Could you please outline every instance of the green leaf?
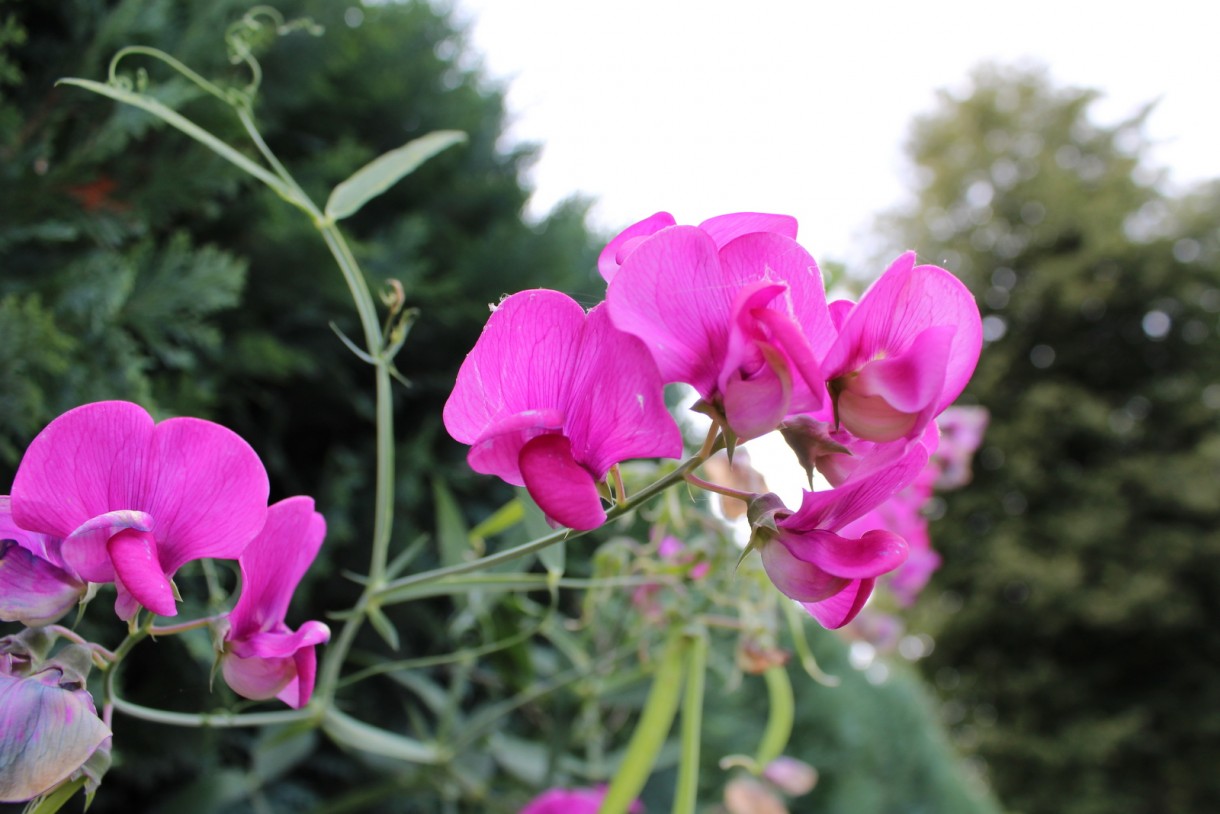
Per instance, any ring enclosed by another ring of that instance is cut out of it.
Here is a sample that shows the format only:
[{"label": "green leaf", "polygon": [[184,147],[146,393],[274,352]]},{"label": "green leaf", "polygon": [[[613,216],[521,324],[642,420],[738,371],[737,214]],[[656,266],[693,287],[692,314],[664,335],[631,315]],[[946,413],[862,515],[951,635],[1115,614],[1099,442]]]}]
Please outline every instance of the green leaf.
[{"label": "green leaf", "polygon": [[337,221],[353,215],[371,199],[381,194],[433,156],[447,148],[466,140],[466,134],[459,131],[441,130],[427,134],[378,157],[335,187],[328,200],[325,209],[326,215]]},{"label": "green leaf", "polygon": [[433,481],[433,489],[440,562],[442,566],[451,566],[465,561],[467,554],[471,551],[468,529],[459,507],[453,495],[442,480],[438,479]]},{"label": "green leaf", "polygon": [[367,611],[368,618],[374,628],[391,649],[398,651],[400,640],[395,626],[380,608],[375,606],[370,606]]}]

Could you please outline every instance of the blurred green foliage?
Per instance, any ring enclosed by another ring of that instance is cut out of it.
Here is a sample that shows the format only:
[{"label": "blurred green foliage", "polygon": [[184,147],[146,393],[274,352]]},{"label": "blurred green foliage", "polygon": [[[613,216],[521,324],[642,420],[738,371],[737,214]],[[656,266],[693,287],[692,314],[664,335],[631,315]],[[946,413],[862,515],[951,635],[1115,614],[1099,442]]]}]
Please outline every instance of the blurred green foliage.
[{"label": "blurred green foliage", "polygon": [[892,236],[961,275],[979,298],[989,339],[966,397],[987,406],[992,418],[971,486],[948,498],[946,514],[931,530],[946,562],[928,591],[924,623],[935,632],[936,650],[924,667],[940,688],[960,743],[977,749],[1004,804],[1017,813],[1204,812],[1220,808],[1220,780],[1212,769],[1220,758],[1220,638],[1215,623],[1220,616],[1220,339],[1220,197],[1215,186],[1176,199],[1159,192],[1142,128],[1146,113],[1102,127],[1088,115],[1093,91],[1056,87],[1043,72],[980,68],[966,94],[942,96],[938,107],[915,125],[909,148],[919,183],[917,204],[888,223]]}]

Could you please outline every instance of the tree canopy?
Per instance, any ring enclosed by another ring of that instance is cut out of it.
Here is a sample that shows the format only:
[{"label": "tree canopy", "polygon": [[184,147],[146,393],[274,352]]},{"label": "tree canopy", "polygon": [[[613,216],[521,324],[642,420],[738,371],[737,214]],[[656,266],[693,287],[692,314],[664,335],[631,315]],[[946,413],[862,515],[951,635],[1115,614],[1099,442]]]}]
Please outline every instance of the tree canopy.
[{"label": "tree canopy", "polygon": [[916,204],[887,222],[891,237],[963,276],[979,299],[988,342],[966,396],[991,410],[991,422],[971,487],[951,496],[932,534],[946,561],[933,583],[924,623],[935,628],[936,650],[924,666],[940,688],[960,740],[982,755],[1000,798],[1014,811],[1071,814],[1202,811],[1220,806],[1220,782],[1210,768],[1220,756],[1220,684],[1215,681],[1220,639],[1215,627],[1220,593],[1220,359],[1215,352],[1220,308],[1220,208],[1214,185],[1178,199],[1158,191],[1158,174],[1148,165],[1142,113],[1117,124],[1099,125],[1089,113],[1096,92],[1055,86],[1044,72],[992,67],[979,69],[964,95],[942,94],[935,110],[915,124],[909,146],[919,185]]}]

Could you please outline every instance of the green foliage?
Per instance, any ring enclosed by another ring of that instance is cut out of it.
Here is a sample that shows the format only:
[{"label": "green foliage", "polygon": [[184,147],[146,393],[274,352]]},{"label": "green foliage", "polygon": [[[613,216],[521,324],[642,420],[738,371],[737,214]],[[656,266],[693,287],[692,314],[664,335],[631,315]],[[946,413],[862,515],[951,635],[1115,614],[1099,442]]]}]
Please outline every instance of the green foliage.
[{"label": "green foliage", "polygon": [[949,497],[947,514],[931,530],[946,559],[929,592],[943,600],[924,622],[935,629],[937,646],[927,668],[943,689],[950,718],[963,742],[976,746],[1002,799],[1013,811],[1080,814],[1209,811],[1220,805],[1220,785],[1210,768],[1220,756],[1220,685],[1202,678],[1220,648],[1214,624],[1220,592],[1220,422],[1220,362],[1214,352],[1220,307],[1220,253],[1215,246],[1220,205],[1213,188],[1181,202],[1159,195],[1144,160],[1143,115],[1103,128],[1088,118],[1091,91],[1056,88],[1041,74],[982,69],[965,97],[943,96],[938,109],[917,124],[909,150],[923,180],[916,208],[890,223],[905,244],[964,276],[979,299],[990,339],[967,395],[990,409],[992,420],[971,487]]}]

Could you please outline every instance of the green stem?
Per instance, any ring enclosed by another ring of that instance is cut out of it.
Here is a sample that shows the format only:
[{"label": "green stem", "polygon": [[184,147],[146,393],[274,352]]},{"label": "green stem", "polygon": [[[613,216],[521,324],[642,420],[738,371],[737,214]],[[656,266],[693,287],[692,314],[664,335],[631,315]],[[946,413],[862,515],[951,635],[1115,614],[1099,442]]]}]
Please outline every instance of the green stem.
[{"label": "green stem", "polygon": [[231,728],[252,727],[290,723],[314,719],[317,715],[317,710],[309,708],[252,713],[236,713],[224,711],[213,713],[182,713],[156,709],[133,703],[113,694],[110,699],[114,709],[132,717],[166,725],[202,728]]},{"label": "green stem", "polygon": [[[394,596],[406,588],[434,582],[449,577],[481,570],[512,561],[545,548],[561,541],[580,537],[589,532],[561,529],[552,533],[512,548],[470,561],[407,576],[387,583],[375,592],[375,598],[380,602],[384,596]],[[704,459],[700,454],[686,460],[674,470],[638,492],[622,504],[611,508],[607,513],[607,523],[629,512],[674,484],[682,481],[688,473],[703,463]]]},{"label": "green stem", "polygon": [[767,725],[755,756],[756,772],[760,772],[772,761],[782,755],[791,735],[794,721],[794,697],[791,683],[785,666],[777,665],[767,669],[764,674],[769,696],[769,715]]},{"label": "green stem", "polygon": [[700,760],[701,732],[706,665],[708,650],[708,640],[706,635],[697,635],[691,644],[685,695],[682,702],[681,735],[681,754],[678,779],[672,814],[693,814],[696,810]]},{"label": "green stem", "polygon": [[721,495],[740,500],[748,504],[758,496],[756,493],[747,492],[707,481],[697,476],[692,473],[688,473],[685,478],[687,482],[703,490],[713,492]]},{"label": "green stem", "polygon": [[148,632],[150,636],[155,637],[160,636],[173,635],[204,627],[222,619],[229,614],[226,612],[221,614],[171,625],[149,627]]},{"label": "green stem", "polygon": [[675,628],[670,633],[639,721],[628,745],[626,754],[607,791],[597,814],[625,814],[645,785],[661,749],[667,738],[677,711],[682,690],[683,665],[692,641],[682,630]]}]

